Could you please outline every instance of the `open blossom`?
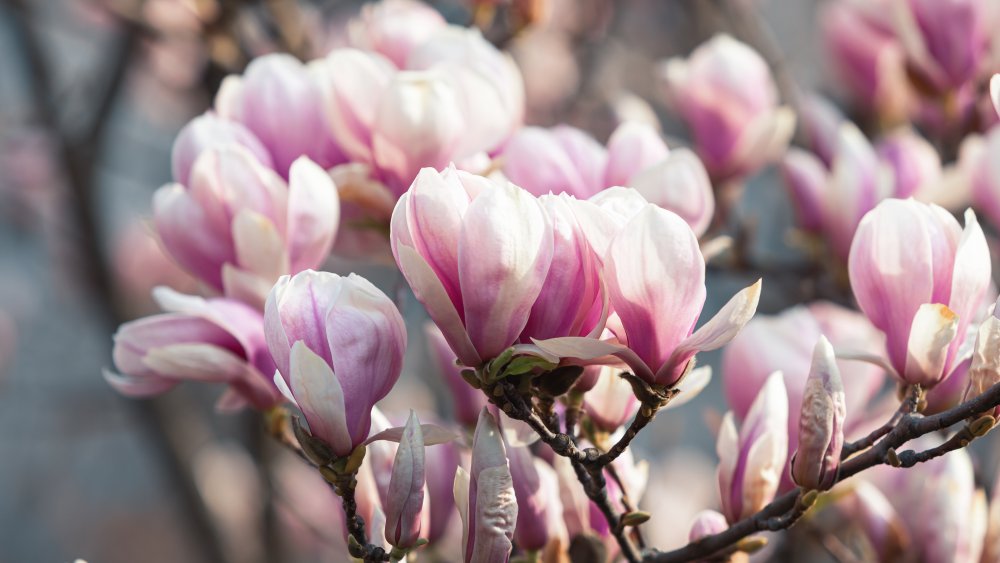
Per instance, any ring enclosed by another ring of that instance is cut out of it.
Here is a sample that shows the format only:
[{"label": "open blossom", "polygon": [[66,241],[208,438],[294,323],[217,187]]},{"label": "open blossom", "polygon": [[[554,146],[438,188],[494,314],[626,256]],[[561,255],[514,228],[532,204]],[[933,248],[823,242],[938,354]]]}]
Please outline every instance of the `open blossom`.
[{"label": "open blossom", "polygon": [[705,167],[693,153],[684,149],[670,151],[655,129],[646,124],[625,122],[615,130],[605,148],[583,131],[564,125],[548,129],[525,127],[511,137],[503,152],[503,172],[511,181],[536,195],[567,193],[581,199],[591,198],[602,191],[615,186],[633,187],[648,201],[681,215],[700,236],[707,229],[714,211],[714,195]]},{"label": "open blossom", "polygon": [[270,154],[258,138],[243,124],[229,120],[210,112],[194,119],[182,128],[172,146],[172,173],[174,181],[183,185],[190,185],[194,167],[201,154],[210,149],[236,144],[246,148],[260,164],[266,168],[274,168]]},{"label": "open blossom", "polygon": [[[443,168],[451,162],[465,163],[472,168],[485,168],[488,164],[487,153],[497,148],[520,123],[523,113],[523,86],[518,70],[509,57],[499,52],[476,31],[453,26],[441,26],[419,43],[408,48],[404,64],[398,65],[377,52],[354,49],[335,49],[325,59],[313,63],[322,87],[329,130],[350,161],[368,166],[371,177],[385,185],[395,196],[401,195],[423,167]],[[386,4],[372,10],[388,10]],[[484,106],[492,110],[481,111]]]},{"label": "open blossom", "polygon": [[337,456],[347,455],[369,436],[373,406],[387,394],[398,379],[406,346],[406,332],[402,318],[392,301],[365,279],[353,274],[347,277],[312,270],[281,278],[269,295],[265,307],[265,321],[267,344],[278,370],[274,380],[286,395],[302,412],[314,436],[325,441]]},{"label": "open blossom", "polygon": [[833,349],[826,337],[821,337],[815,348],[813,359],[802,400],[797,450],[791,460],[791,474],[796,484],[806,489],[828,490],[836,481],[844,439],[844,427],[846,412],[844,388],[835,359]]},{"label": "open blossom", "polygon": [[705,263],[693,231],[678,215],[646,203],[611,240],[607,247],[604,272],[612,307],[620,323],[614,330],[619,343],[583,338],[564,337],[535,342],[546,352],[558,357],[591,360],[610,355],[617,356],[630,367],[637,376],[652,384],[671,386],[677,384],[690,368],[690,362],[697,352],[716,349],[729,342],[755,313],[759,296],[760,282],[739,292],[715,316],[695,332],[694,328],[705,301]]},{"label": "open blossom", "polygon": [[206,150],[198,157],[188,184],[169,184],[156,191],[153,204],[156,228],[165,248],[180,265],[215,290],[253,305],[260,306],[274,282],[282,275],[318,266],[327,258],[339,223],[339,199],[335,187],[327,173],[305,157],[296,160],[290,171],[288,184],[241,146],[227,145]]},{"label": "open blossom", "polygon": [[494,357],[517,341],[528,320],[553,260],[553,231],[545,210],[536,198],[512,184],[502,185],[480,177],[450,169],[442,173],[425,168],[398,203],[393,214],[391,229],[393,253],[404,276],[463,364],[472,368]]},{"label": "open blossom", "polygon": [[909,200],[890,199],[881,203],[862,220],[852,245],[849,263],[851,285],[861,309],[877,328],[886,333],[889,363],[903,382],[931,387],[948,376],[960,360],[958,354],[963,335],[981,305],[991,279],[990,256],[984,235],[971,209],[966,212],[964,231],[952,216],[940,207]]},{"label": "open blossom", "polygon": [[502,436],[495,420],[486,408],[482,410],[473,439],[471,467],[468,472],[461,468],[456,472],[454,486],[455,501],[462,519],[463,531],[462,544],[463,562],[468,563],[507,563],[513,546],[512,539],[517,520],[518,508],[513,483]]},{"label": "open blossom", "polygon": [[183,381],[194,381],[226,383],[230,388],[217,404],[220,409],[233,410],[248,405],[263,410],[278,404],[282,398],[269,378],[274,371],[274,365],[265,343],[263,319],[259,311],[237,301],[226,299],[208,299],[180,294],[163,287],[154,291],[154,297],[165,313],[144,318],[123,324],[114,336],[113,360],[120,373],[105,372],[105,378],[116,390],[128,396],[141,397],[162,393]]},{"label": "open blossom", "polygon": [[718,476],[723,512],[730,524],[759,511],[773,499],[777,491],[788,453],[787,430],[788,406],[782,376],[777,372],[770,376],[756,398],[738,433],[732,412],[727,413],[720,429],[717,444],[717,453],[720,458]]},{"label": "open blossom", "polygon": [[668,103],[684,119],[691,131],[696,149],[714,181],[719,182],[752,174],[777,157],[785,150],[794,128],[794,115],[788,107],[778,107],[776,87],[765,60],[751,48],[727,35],[719,35],[696,49],[687,60],[671,59],[664,64],[662,72],[665,80]]}]

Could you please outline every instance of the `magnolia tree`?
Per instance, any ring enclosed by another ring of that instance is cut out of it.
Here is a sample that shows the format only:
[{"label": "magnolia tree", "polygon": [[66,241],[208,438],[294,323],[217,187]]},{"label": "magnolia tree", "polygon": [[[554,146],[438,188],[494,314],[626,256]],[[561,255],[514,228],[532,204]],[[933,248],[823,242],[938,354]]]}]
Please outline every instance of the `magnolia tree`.
[{"label": "magnolia tree", "polygon": [[[173,144],[173,182],[157,190],[152,205],[155,230],[164,251],[198,282],[197,296],[160,286],[153,295],[164,312],[123,324],[114,337],[114,364],[105,379],[125,396],[151,397],[186,381],[224,384],[219,411],[257,410],[275,440],[297,455],[299,496],[336,492],[340,505],[312,524],[343,540],[338,557],[370,561],[588,561],[671,562],[726,559],[765,548],[789,551],[810,540],[852,560],[997,561],[1000,499],[989,504],[974,478],[966,445],[991,431],[1000,403],[1000,315],[992,309],[991,248],[976,215],[955,192],[969,185],[977,207],[993,220],[1000,206],[994,133],[978,137],[997,116],[985,111],[992,54],[987,15],[977,2],[897,2],[895,19],[877,3],[838,0],[827,5],[823,34],[843,83],[872,122],[852,124],[828,100],[778,87],[766,60],[751,46],[724,34],[660,66],[665,104],[690,128],[690,148],[670,148],[651,124],[623,121],[605,145],[570,125],[525,126],[525,87],[518,64],[477,30],[448,24],[433,8],[408,0],[384,0],[366,7],[350,24],[350,43],[308,63],[286,54],[265,54],[223,81],[211,110],[187,124]],[[732,223],[733,192],[769,164],[779,164],[798,220],[797,237],[838,292],[840,304],[816,300],[770,316],[754,315],[773,271],[736,293],[713,315],[704,310],[709,274],[746,259],[742,229]],[[395,301],[363,277],[319,270],[331,254],[394,264],[430,318],[425,331],[454,407],[452,421],[427,412],[382,412],[377,405],[404,375],[407,328]],[[710,369],[698,366],[699,353],[722,348],[722,382],[730,411],[707,424],[717,446],[716,494],[698,496],[702,475],[666,473],[667,463],[646,463],[631,445],[661,410],[682,406],[709,384]],[[965,138],[957,164],[942,166],[943,140]],[[678,489],[658,498],[647,484],[662,480]],[[916,122],[932,137],[891,125]],[[792,528],[806,521],[822,541]],[[476,21],[490,21],[494,9],[480,6]]]}]

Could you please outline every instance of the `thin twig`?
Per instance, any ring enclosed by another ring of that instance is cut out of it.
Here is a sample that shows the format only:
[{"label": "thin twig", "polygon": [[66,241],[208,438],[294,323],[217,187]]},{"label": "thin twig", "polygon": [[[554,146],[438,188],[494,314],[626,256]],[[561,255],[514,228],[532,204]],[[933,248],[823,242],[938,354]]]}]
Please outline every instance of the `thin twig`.
[{"label": "thin twig", "polygon": [[856,453],[872,446],[881,438],[890,432],[898,423],[901,418],[906,415],[911,413],[916,412],[921,392],[919,386],[909,386],[906,392],[904,399],[897,410],[887,422],[864,437],[856,441],[844,445],[841,455],[841,460],[847,459]]}]

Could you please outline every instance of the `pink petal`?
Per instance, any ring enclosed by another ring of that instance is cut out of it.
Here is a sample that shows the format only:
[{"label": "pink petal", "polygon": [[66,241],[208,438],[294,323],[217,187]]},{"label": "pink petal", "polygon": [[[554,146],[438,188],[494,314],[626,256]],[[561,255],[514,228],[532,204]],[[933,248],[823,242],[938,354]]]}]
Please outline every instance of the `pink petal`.
[{"label": "pink petal", "polygon": [[337,377],[329,365],[311,350],[301,341],[297,341],[292,347],[290,362],[289,388],[308,423],[310,432],[315,436],[327,442],[338,456],[349,455],[355,446],[348,432],[345,410],[345,397]]},{"label": "pink petal", "polygon": [[608,159],[603,182],[603,187],[631,185],[631,180],[640,172],[664,160],[670,152],[658,133],[651,125],[634,122],[625,122],[620,125],[611,136],[607,143]]}]

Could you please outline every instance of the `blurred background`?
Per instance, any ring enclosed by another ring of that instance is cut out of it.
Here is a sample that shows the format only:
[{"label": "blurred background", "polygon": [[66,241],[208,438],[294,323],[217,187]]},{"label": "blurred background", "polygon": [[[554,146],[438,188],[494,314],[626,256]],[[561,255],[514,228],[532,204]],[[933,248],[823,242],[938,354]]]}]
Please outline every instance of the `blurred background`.
[{"label": "blurred background", "polygon": [[[157,285],[194,289],[195,283],[160,251],[149,224],[152,191],[171,180],[171,145],[180,127],[208,108],[224,76],[240,72],[254,56],[285,50],[307,61],[346,43],[346,22],[358,12],[361,2],[267,0],[0,0],[0,561],[188,562],[296,560],[294,543],[334,541],[303,523],[309,497],[286,487],[287,462],[264,437],[258,414],[218,415],[211,406],[222,390],[184,385],[155,400],[130,400],[116,394],[100,375],[111,363],[111,336],[119,323],[156,311],[148,292]],[[658,123],[672,147],[686,137],[685,127],[666,109],[654,66],[664,58],[684,55],[716,33],[727,32],[767,49],[779,83],[793,81],[801,89],[837,93],[818,34],[821,1],[597,0],[534,0],[519,7],[529,18],[535,9],[549,13],[545,21],[516,34],[495,25],[486,35],[513,54],[525,76],[529,124],[571,123],[604,142],[618,123],[631,118]],[[770,168],[751,180],[735,211],[752,228],[751,266],[712,270],[704,320],[738,290],[764,274],[766,287],[760,310],[769,314],[819,295],[847,303],[844,292],[819,291],[806,275],[811,265],[801,247],[787,240],[794,214],[776,171]],[[679,476],[714,472],[714,429],[725,408],[719,377],[690,406],[661,414],[638,447],[658,471]],[[403,378],[385,403],[433,409],[444,393],[422,338],[423,312],[412,296],[401,296],[412,339]],[[394,269],[334,261],[328,269],[339,272],[358,270],[390,293],[406,285]],[[712,486],[691,486],[674,498],[678,511],[693,511],[716,502]],[[469,24],[478,8],[468,3],[431,3],[453,23]],[[699,362],[718,368],[719,353],[700,355]],[[992,455],[979,470],[992,476]],[[764,23],[747,27],[748,12]],[[262,476],[255,463],[273,468]]]}]

